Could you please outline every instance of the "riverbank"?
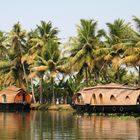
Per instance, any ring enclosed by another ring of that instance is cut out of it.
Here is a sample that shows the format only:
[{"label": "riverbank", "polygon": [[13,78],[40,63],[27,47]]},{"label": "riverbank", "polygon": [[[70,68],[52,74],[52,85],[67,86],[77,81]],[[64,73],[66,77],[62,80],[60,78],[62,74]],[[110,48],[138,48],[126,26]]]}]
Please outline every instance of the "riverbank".
[{"label": "riverbank", "polygon": [[70,104],[65,104],[53,105],[47,104],[33,103],[35,104],[31,104],[30,108],[32,109],[30,110],[54,110],[59,111],[64,110],[73,111],[73,109]]}]

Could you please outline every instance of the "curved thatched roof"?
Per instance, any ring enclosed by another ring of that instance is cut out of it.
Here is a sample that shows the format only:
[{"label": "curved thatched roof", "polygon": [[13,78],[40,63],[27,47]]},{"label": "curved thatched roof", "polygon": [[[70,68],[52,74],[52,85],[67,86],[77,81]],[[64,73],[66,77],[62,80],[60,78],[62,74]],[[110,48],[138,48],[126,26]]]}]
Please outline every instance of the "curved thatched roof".
[{"label": "curved thatched roof", "polygon": [[112,83],[110,84],[102,85],[98,85],[94,87],[87,87],[82,90],[86,90],[97,89],[125,89],[136,90],[140,89],[140,87],[137,87],[124,85]]},{"label": "curved thatched roof", "polygon": [[[140,94],[140,88],[138,87],[134,87],[126,86],[115,84],[110,84],[106,85],[97,85],[99,86],[85,88],[78,93],[82,96],[80,97],[82,100],[83,104],[100,105],[131,105],[136,104],[138,98]],[[76,103],[81,102],[77,100]]]},{"label": "curved thatched roof", "polygon": [[[0,102],[2,102],[2,96],[5,95],[7,100],[6,102],[9,103],[13,103],[16,95],[18,95],[20,93],[24,94],[22,93],[27,94],[29,93],[25,92],[22,88],[19,88],[15,86],[11,86],[9,87],[8,87],[5,89],[1,91],[0,92]],[[31,96],[30,93],[29,95]]]}]

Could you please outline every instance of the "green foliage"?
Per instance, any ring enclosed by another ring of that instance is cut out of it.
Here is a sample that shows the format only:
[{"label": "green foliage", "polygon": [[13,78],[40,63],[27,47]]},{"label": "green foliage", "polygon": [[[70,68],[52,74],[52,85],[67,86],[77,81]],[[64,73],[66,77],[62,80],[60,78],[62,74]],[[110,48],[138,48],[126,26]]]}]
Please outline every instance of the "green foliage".
[{"label": "green foliage", "polygon": [[[63,98],[65,99],[74,95],[77,91],[81,90],[84,86],[93,86],[99,84],[115,83],[131,85],[135,85],[140,84],[140,19],[137,17],[133,17],[137,30],[133,29],[130,23],[126,23],[124,20],[120,19],[115,20],[113,23],[107,23],[108,33],[103,29],[98,30],[97,25],[97,21],[90,19],[81,19],[79,25],[77,25],[77,36],[71,37],[65,45],[61,44],[58,35],[59,30],[55,27],[53,27],[52,22],[41,21],[40,25],[37,25],[35,29],[28,32],[22,29],[19,22],[15,24],[12,28],[10,32],[4,32],[0,31],[0,88],[6,87],[13,84],[27,89],[28,86],[30,90],[34,90],[37,101],[48,101],[55,100],[55,98]],[[130,73],[129,66],[133,67]],[[30,81],[34,81],[32,85]],[[136,67],[137,71],[134,71]]]}]

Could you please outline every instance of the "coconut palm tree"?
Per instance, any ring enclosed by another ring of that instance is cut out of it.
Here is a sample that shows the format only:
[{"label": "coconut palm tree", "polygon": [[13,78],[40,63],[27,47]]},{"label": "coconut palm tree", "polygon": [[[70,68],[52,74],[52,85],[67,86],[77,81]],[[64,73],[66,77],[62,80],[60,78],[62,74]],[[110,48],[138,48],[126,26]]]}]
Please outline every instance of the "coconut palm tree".
[{"label": "coconut palm tree", "polygon": [[[7,49],[5,43],[6,37],[6,33],[5,33],[1,31],[0,32],[0,59],[1,57],[0,63],[0,67],[5,67],[3,66],[7,64],[4,63],[7,58]],[[1,90],[4,85],[3,83],[4,81],[3,75],[4,71],[3,70],[1,71],[0,69],[0,80]]]},{"label": "coconut palm tree", "polygon": [[122,60],[122,63],[126,64],[128,66],[135,67],[135,68],[138,72],[139,78],[138,83],[140,86],[140,19],[134,16],[133,19],[135,22],[136,26],[138,30],[138,32],[137,32],[133,30],[133,35],[131,39],[130,39],[128,44],[125,45],[126,48],[124,54],[123,54],[124,56]]},{"label": "coconut palm tree", "polygon": [[[97,22],[93,20],[87,20],[81,19],[81,24],[77,26],[77,33],[78,33],[77,37],[75,37],[71,38],[69,43],[70,51],[70,56],[68,60],[69,61],[67,65],[71,68],[71,70],[75,72],[79,72],[83,71],[85,74],[86,85],[88,86],[89,85],[89,81],[91,73],[97,64],[95,53],[96,48],[98,48],[101,44],[100,37],[102,36],[101,31],[102,30],[97,31]],[[95,70],[95,74],[97,71],[98,70]]]},{"label": "coconut palm tree", "polygon": [[[44,77],[44,76],[49,70],[50,77],[52,81],[52,85],[54,81],[53,75],[56,70],[56,64],[60,55],[60,52],[58,47],[59,45],[58,36],[57,38],[58,30],[58,29],[52,27],[52,23],[49,21],[50,22],[41,21],[41,26],[37,25],[36,33],[34,34],[30,34],[30,38],[29,43],[31,47],[28,53],[29,54],[24,57],[24,61],[26,60],[29,65],[30,63],[30,67],[32,72],[29,77],[38,76],[40,80],[40,102],[42,102],[42,94],[43,90],[42,88],[42,84]],[[52,89],[53,91],[53,86]],[[54,98],[53,99],[54,101]]]},{"label": "coconut palm tree", "polygon": [[16,84],[16,85],[24,88],[28,87],[27,76],[26,76],[28,71],[27,70],[27,65],[23,63],[22,63],[21,59],[23,55],[27,52],[26,41],[26,31],[22,30],[21,27],[20,23],[18,21],[18,23],[14,25],[11,31],[11,32],[8,33],[7,37],[6,41],[5,39],[7,52],[5,59],[0,61],[0,72],[5,75],[5,79],[6,85],[12,84]]},{"label": "coconut palm tree", "polygon": [[13,46],[11,46],[14,50],[14,51],[20,59],[20,60],[19,60],[22,66],[23,71],[26,84],[26,89],[28,90],[29,87],[28,86],[27,74],[28,72],[29,74],[29,70],[27,73],[26,68],[25,69],[26,65],[27,64],[25,64],[21,61],[22,56],[27,53],[28,49],[29,49],[27,45],[26,44],[26,38],[27,36],[26,31],[21,29],[21,26],[19,22],[18,23],[14,25],[12,31],[8,34],[10,35],[9,38],[11,41],[11,45]]},{"label": "coconut palm tree", "polygon": [[5,41],[7,38],[7,34],[4,32],[0,31],[0,54],[1,60],[6,58],[7,56],[7,52],[6,41]]},{"label": "coconut palm tree", "polygon": [[43,78],[47,77],[48,78],[51,80],[52,86],[53,100],[52,100],[54,104],[55,99],[54,92],[54,78],[56,77],[58,70],[59,72],[58,64],[60,56],[60,51],[58,47],[59,45],[58,43],[51,40],[52,41],[47,41],[49,42],[45,45],[47,45],[46,50],[43,50],[43,54],[41,56],[37,56],[35,60],[37,62],[31,66],[33,71],[37,72],[37,74],[41,74],[43,76],[41,80],[41,82],[43,82]]},{"label": "coconut palm tree", "polygon": [[106,66],[113,67],[116,72],[116,82],[120,82],[121,78],[119,74],[121,70],[121,63],[123,56],[124,53],[127,48],[126,47],[129,43],[129,41],[132,37],[134,34],[134,33],[129,23],[125,23],[125,21],[121,19],[117,19],[112,23],[107,23],[107,24],[109,31],[109,35],[105,34],[104,35],[105,39],[106,39],[104,43],[105,44],[104,47],[98,50],[97,50],[100,55],[104,56],[105,64],[106,65],[103,65],[102,69]]}]

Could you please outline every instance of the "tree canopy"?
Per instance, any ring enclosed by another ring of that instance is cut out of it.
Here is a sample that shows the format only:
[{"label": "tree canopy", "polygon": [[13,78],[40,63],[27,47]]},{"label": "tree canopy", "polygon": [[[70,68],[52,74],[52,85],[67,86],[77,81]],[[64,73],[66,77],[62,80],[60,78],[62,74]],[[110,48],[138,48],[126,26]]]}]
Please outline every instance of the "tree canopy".
[{"label": "tree canopy", "polygon": [[0,83],[1,89],[11,85],[16,85],[25,89],[32,93],[35,99],[41,102],[45,101],[49,101],[53,100],[53,103],[56,98],[64,98],[66,99],[76,93],[77,91],[86,86],[94,86],[98,84],[115,83],[125,84],[132,85],[140,85],[140,19],[135,16],[131,19],[136,26],[136,28],[132,27],[131,23],[127,23],[122,19],[117,19],[112,23],[106,23],[107,30],[102,29],[98,29],[98,22],[92,19],[81,19],[80,24],[76,26],[77,31],[77,35],[69,38],[68,42],[62,43],[59,37],[59,30],[57,27],[53,27],[52,21],[41,21],[40,25],[37,25],[35,29],[28,31],[22,28],[21,24],[18,22],[12,27],[11,31],[7,32],[0,31]]}]

